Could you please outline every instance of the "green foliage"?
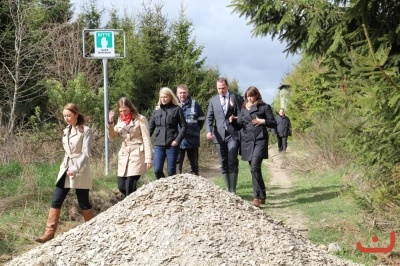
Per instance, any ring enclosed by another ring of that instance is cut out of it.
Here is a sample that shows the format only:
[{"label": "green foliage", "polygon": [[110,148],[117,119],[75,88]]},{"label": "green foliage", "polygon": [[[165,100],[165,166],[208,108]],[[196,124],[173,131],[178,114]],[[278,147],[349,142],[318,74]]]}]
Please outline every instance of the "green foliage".
[{"label": "green foliage", "polygon": [[[43,69],[50,51],[46,44],[49,31],[61,21],[65,23],[69,13],[71,14],[69,2],[63,1],[33,1],[7,1],[7,4],[3,1],[1,7],[8,7],[0,10],[1,21],[3,25],[0,30],[0,73],[0,101],[4,107],[2,111],[8,123],[8,133],[11,134],[17,125],[17,122],[23,124],[32,113],[35,106],[43,106],[45,102],[43,98],[44,89],[41,82],[46,73]],[[57,19],[53,18],[57,15]]]},{"label": "green foliage", "polygon": [[198,95],[201,88],[196,85],[204,80],[204,72],[202,69],[205,62],[205,58],[200,58],[204,47],[196,47],[195,39],[191,39],[193,30],[192,26],[193,24],[185,18],[182,10],[179,20],[172,23],[171,28],[172,38],[170,39],[168,55],[169,58],[167,62],[169,68],[175,76],[173,77],[175,88],[179,83],[184,83],[190,88],[190,93],[194,96]]},{"label": "green foliage", "polygon": [[144,12],[140,13],[136,20],[125,17],[121,19],[113,12],[110,23],[111,27],[124,29],[127,33],[127,57],[123,60],[116,60],[111,64],[109,77],[110,83],[110,104],[114,108],[118,99],[123,96],[128,96],[142,114],[149,116],[157,102],[159,89],[162,87],[167,86],[174,90],[178,84],[185,83],[189,88],[190,94],[205,108],[211,95],[216,93],[212,89],[219,74],[217,69],[208,69],[204,67],[205,58],[201,58],[203,47],[198,47],[192,35],[193,27],[192,23],[186,19],[182,11],[181,15],[177,21],[169,22],[162,13],[162,6],[156,4],[152,7],[150,3],[144,6]]},{"label": "green foliage", "polygon": [[[89,122],[97,126],[103,119],[102,109],[103,104],[101,84],[101,60],[88,60],[78,56],[74,40],[81,37],[82,28],[101,28],[100,23],[104,10],[98,10],[97,0],[89,0],[82,5],[84,13],[78,14],[77,21],[66,24],[73,11],[71,3],[66,0],[58,1],[50,0],[38,2],[31,6],[27,5],[28,1],[20,1],[21,7],[20,11],[26,15],[28,33],[22,40],[22,48],[32,52],[23,57],[30,59],[18,70],[22,79],[28,78],[25,74],[32,73],[31,80],[24,82],[14,81],[12,76],[1,75],[0,90],[5,92],[0,95],[0,102],[5,103],[1,110],[3,122],[9,122],[10,112],[15,112],[12,121],[21,121],[21,127],[28,127],[35,133],[35,137],[41,135],[41,130],[54,126],[54,122],[59,126],[64,125],[60,115],[61,108],[68,102],[75,102],[81,107],[81,111],[89,118]],[[178,84],[184,83],[188,85],[191,94],[205,109],[211,96],[215,94],[215,81],[219,74],[219,69],[204,67],[205,59],[202,46],[198,46],[193,35],[193,25],[184,15],[183,9],[178,20],[168,21],[160,4],[151,1],[143,4],[143,11],[133,18],[126,14],[121,18],[117,9],[112,10],[106,28],[124,29],[126,36],[126,58],[119,60],[109,60],[108,77],[109,101],[110,109],[114,108],[119,97],[126,96],[130,98],[142,114],[149,116],[157,101],[159,89],[165,85],[174,90]],[[15,36],[15,26],[6,3],[0,9],[1,24],[0,29],[1,40],[0,61],[8,68],[18,65],[13,60]],[[237,84],[233,81],[230,89],[235,90]],[[10,73],[4,68],[0,68],[0,73]],[[13,95],[17,95],[16,105],[13,105]],[[122,43],[118,38],[116,46],[121,47]],[[29,67],[30,62],[37,68]],[[68,34],[60,36],[66,30]],[[42,40],[45,44],[37,43]],[[35,62],[42,63],[35,66]]]},{"label": "green foliage", "polygon": [[391,177],[396,172],[395,167],[399,164],[400,140],[400,116],[399,77],[400,47],[398,26],[400,22],[400,6],[392,1],[313,1],[309,0],[297,1],[263,1],[234,0],[231,5],[236,13],[249,19],[249,24],[255,25],[253,31],[256,36],[270,35],[288,43],[286,51],[290,53],[302,52],[303,58],[294,71],[285,78],[285,83],[290,85],[289,103],[287,108],[291,118],[293,128],[302,135],[313,133],[317,144],[322,148],[329,142],[336,143],[325,131],[316,131],[321,123],[329,123],[333,119],[340,122],[341,130],[334,127],[332,131],[341,133],[341,140],[344,144],[336,147],[334,153],[350,150],[358,163],[368,169],[367,177],[376,194],[376,199],[386,198],[396,201],[395,187]]},{"label": "green foliage", "polygon": [[41,25],[51,24],[64,23],[68,22],[73,16],[72,3],[68,0],[44,0],[46,1],[40,0],[32,0],[34,1],[29,1],[32,6],[32,2],[35,2],[35,9],[30,10],[29,16],[35,17],[36,19],[37,25],[30,25],[36,27],[41,27]]},{"label": "green foliage", "polygon": [[316,118],[319,114],[327,112],[329,113],[342,108],[346,105],[346,96],[344,91],[340,89],[340,77],[332,75],[331,71],[335,69],[335,66],[324,65],[322,62],[312,59],[308,57],[304,57],[300,62],[293,72],[286,76],[285,83],[290,84],[288,99],[288,112],[292,114],[299,114],[290,116],[293,128],[300,132],[304,132],[315,124],[319,122]]},{"label": "green foliage", "polygon": [[362,92],[357,99],[356,106],[353,110],[355,116],[359,117],[359,122],[352,127],[353,136],[358,136],[350,139],[349,143],[352,150],[358,157],[360,162],[368,167],[368,173],[367,175],[374,190],[371,192],[373,200],[383,207],[389,200],[395,202],[400,205],[398,194],[398,166],[400,162],[398,154],[400,154],[400,129],[399,125],[400,121],[400,98],[398,97],[400,90],[397,85],[400,80],[396,69],[391,68],[385,69],[381,65],[388,65],[386,60],[388,52],[378,51],[375,55],[374,59],[358,55],[354,56],[352,62],[358,71],[357,74],[366,78],[360,79],[354,78],[354,86],[358,88]]},{"label": "green foliage", "polygon": [[88,0],[88,2],[83,5],[83,13],[79,15],[79,19],[81,23],[82,23],[84,28],[89,29],[97,29],[101,28],[100,23],[101,17],[104,12],[104,9],[103,11],[98,9],[98,7],[97,0]]},{"label": "green foliage", "polygon": [[400,7],[395,1],[388,1],[374,0],[370,1],[356,0],[349,1],[345,0],[332,1],[320,0],[278,0],[257,1],[247,0],[233,0],[231,5],[236,13],[249,19],[249,24],[254,25],[253,32],[256,36],[272,35],[272,39],[276,37],[281,41],[287,43],[286,52],[293,53],[304,51],[309,55],[318,56],[333,56],[351,51],[355,44],[360,45],[366,45],[364,34],[361,25],[367,25],[375,48],[380,45],[379,40],[387,39],[398,47],[398,31]]},{"label": "green foliage", "polygon": [[49,99],[49,106],[50,110],[54,110],[53,117],[59,121],[59,124],[64,124],[62,114],[63,107],[68,103],[72,102],[78,105],[82,114],[84,115],[88,123],[100,128],[103,123],[103,94],[102,90],[97,93],[89,86],[84,74],[80,73],[76,79],[69,82],[66,89],[62,88],[61,84],[54,80],[49,80],[46,84],[47,92]]},{"label": "green foliage", "polygon": [[41,108],[37,105],[35,108],[34,115],[29,116],[29,125],[28,123],[29,128],[26,131],[26,135],[25,133],[24,137],[27,141],[36,142],[42,142],[46,140],[55,133],[54,130],[56,127],[55,123],[46,117],[49,120],[44,120],[45,115],[42,112]]}]

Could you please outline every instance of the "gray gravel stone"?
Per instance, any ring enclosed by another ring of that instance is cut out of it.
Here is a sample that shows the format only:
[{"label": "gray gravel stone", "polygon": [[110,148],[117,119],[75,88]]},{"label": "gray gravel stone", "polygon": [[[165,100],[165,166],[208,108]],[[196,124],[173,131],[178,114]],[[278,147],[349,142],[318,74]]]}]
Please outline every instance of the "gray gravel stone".
[{"label": "gray gravel stone", "polygon": [[308,240],[272,218],[259,209],[237,196],[222,190],[217,186],[204,178],[188,174],[182,174],[158,180],[143,186],[134,193],[88,222],[57,236],[52,240],[29,251],[15,258],[5,265],[11,266],[30,265],[86,265],[90,266],[107,265],[220,265],[336,265],[359,265],[331,255],[326,251],[319,249]]}]

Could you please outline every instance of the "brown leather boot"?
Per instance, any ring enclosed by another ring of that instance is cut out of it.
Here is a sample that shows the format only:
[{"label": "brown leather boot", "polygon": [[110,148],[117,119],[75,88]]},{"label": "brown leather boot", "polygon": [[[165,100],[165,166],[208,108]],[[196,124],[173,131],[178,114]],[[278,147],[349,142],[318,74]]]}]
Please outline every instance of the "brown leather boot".
[{"label": "brown leather boot", "polygon": [[252,203],[254,206],[259,207],[261,206],[261,200],[257,199],[254,199]]},{"label": "brown leather boot", "polygon": [[48,218],[46,225],[45,232],[42,236],[35,239],[34,238],[35,241],[40,243],[44,243],[54,238],[55,232],[56,232],[59,221],[60,213],[60,209],[54,208],[50,208]]},{"label": "brown leather boot", "polygon": [[92,219],[94,216],[92,209],[87,209],[89,210],[82,210],[83,218],[84,216],[84,221],[86,222]]}]

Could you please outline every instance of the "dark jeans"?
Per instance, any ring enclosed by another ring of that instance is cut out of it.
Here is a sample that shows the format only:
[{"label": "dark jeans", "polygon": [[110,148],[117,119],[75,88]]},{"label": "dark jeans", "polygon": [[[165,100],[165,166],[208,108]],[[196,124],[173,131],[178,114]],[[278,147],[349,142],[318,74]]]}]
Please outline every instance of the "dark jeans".
[{"label": "dark jeans", "polygon": [[136,175],[138,176],[119,177],[118,178],[118,188],[120,192],[126,196],[130,195],[132,192],[136,191],[137,187],[137,183],[140,177],[140,175]]},{"label": "dark jeans", "polygon": [[182,173],[182,169],[184,161],[185,155],[186,152],[189,160],[191,167],[191,173],[196,174],[194,175],[199,175],[199,167],[198,162],[199,154],[198,152],[199,148],[188,148],[184,149],[180,149],[179,156],[178,165],[178,169],[179,173]]},{"label": "dark jeans", "polygon": [[252,160],[248,162],[251,169],[252,178],[253,192],[253,194],[254,198],[259,199],[266,199],[266,190],[264,181],[262,175],[261,167],[263,159],[262,157],[252,157]]},{"label": "dark jeans", "polygon": [[[70,188],[66,188],[64,187],[66,175],[66,173],[65,172],[63,176],[56,185],[55,192],[54,190],[51,206],[53,208],[61,209],[63,203],[67,195],[70,190]],[[79,205],[82,210],[87,210],[92,208],[92,207],[89,201],[89,189],[75,189],[78,202]]]},{"label": "dark jeans", "polygon": [[216,146],[218,152],[221,168],[221,170],[222,174],[229,173],[238,173],[238,151],[240,146],[240,142],[235,140],[230,136],[228,136],[223,143],[217,143]]},{"label": "dark jeans", "polygon": [[171,176],[176,174],[176,166],[179,150],[179,146],[174,146],[168,145],[170,146],[154,146],[154,158],[153,156],[154,171],[157,179],[164,177],[165,177],[163,170],[165,159],[167,159],[167,164],[168,176]]},{"label": "dark jeans", "polygon": [[287,147],[287,137],[281,137],[277,136],[278,146],[278,150],[281,151],[286,151]]}]

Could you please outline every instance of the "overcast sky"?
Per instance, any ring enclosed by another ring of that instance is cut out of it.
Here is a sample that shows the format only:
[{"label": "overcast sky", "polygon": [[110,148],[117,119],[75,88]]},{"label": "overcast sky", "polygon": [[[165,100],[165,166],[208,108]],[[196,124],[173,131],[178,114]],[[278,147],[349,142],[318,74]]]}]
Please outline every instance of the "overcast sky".
[{"label": "overcast sky", "polygon": [[[231,80],[235,78],[239,82],[240,90],[244,91],[250,86],[255,86],[261,91],[264,101],[271,103],[278,92],[278,88],[281,83],[283,76],[291,71],[295,63],[299,60],[299,56],[287,56],[283,51],[286,45],[276,40],[272,41],[270,37],[252,37],[252,27],[247,25],[247,21],[236,13],[232,13],[232,9],[226,6],[230,4],[230,0],[164,0],[156,3],[163,3],[163,13],[170,21],[178,19],[181,3],[185,8],[185,15],[193,24],[193,35],[198,46],[204,46],[202,58],[207,57],[206,65],[219,68],[221,75]],[[112,7],[133,16],[142,9],[142,0],[97,0],[100,10],[105,9],[109,11]],[[80,12],[82,4],[87,4],[89,0],[70,0],[75,5],[76,11]],[[106,10],[105,16],[106,20],[108,13]]]}]

